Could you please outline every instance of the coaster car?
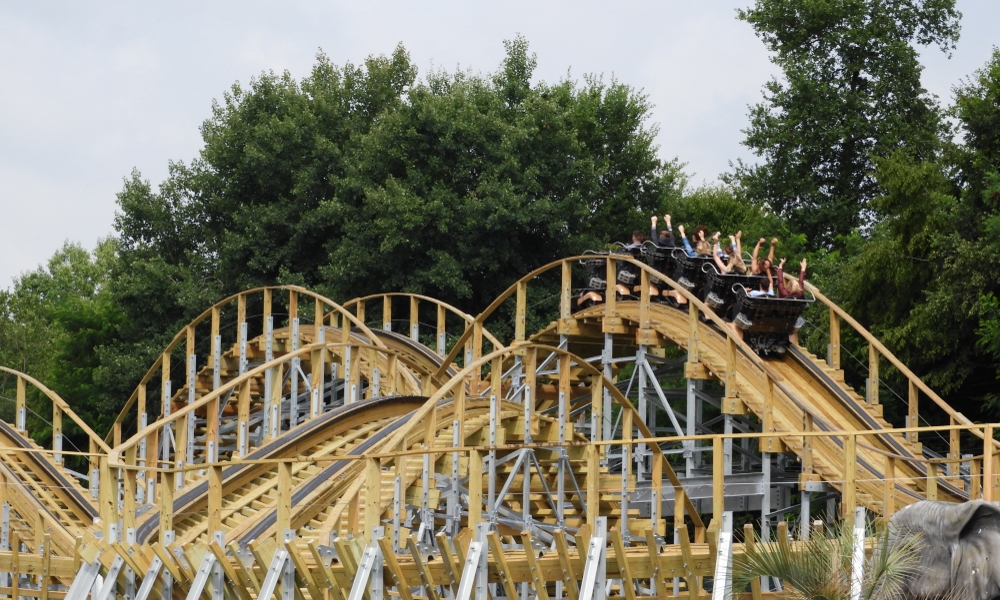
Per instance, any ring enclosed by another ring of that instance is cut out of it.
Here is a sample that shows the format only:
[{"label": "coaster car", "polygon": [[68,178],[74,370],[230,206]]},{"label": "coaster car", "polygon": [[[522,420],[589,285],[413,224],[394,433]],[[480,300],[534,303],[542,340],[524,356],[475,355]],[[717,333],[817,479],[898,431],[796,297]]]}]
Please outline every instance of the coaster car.
[{"label": "coaster car", "polygon": [[771,296],[751,296],[748,288],[741,284],[734,284],[732,289],[735,295],[735,302],[732,309],[734,315],[733,322],[743,333],[743,339],[759,356],[783,355],[789,344],[789,336],[802,324],[799,320],[804,312],[815,299],[810,292],[810,298],[779,298]]},{"label": "coaster car", "polygon": [[576,309],[580,310],[603,302],[607,287],[606,274],[606,257],[608,253],[601,253],[587,250],[584,255],[594,255],[594,258],[584,258],[579,261],[587,271],[587,284],[579,293],[576,299]]},{"label": "coaster car", "polygon": [[674,275],[675,281],[696,296],[700,297],[702,288],[705,282],[705,273],[702,268],[706,265],[713,264],[713,258],[709,255],[704,255],[688,256],[683,248],[673,248],[672,255],[676,262],[676,267]]},{"label": "coaster car", "polygon": [[[673,247],[660,246],[652,242],[645,242],[641,249],[641,253],[643,262],[653,269],[667,276],[671,276],[676,271],[676,261],[672,253]],[[656,277],[650,277],[650,281],[651,287],[661,293],[667,290],[669,286]]]},{"label": "coaster car", "polygon": [[702,300],[719,315],[724,317],[728,316],[736,298],[734,287],[737,283],[748,289],[757,289],[764,276],[759,275],[731,273],[722,274],[714,263],[704,264],[702,268],[705,274],[705,281],[702,291]]}]

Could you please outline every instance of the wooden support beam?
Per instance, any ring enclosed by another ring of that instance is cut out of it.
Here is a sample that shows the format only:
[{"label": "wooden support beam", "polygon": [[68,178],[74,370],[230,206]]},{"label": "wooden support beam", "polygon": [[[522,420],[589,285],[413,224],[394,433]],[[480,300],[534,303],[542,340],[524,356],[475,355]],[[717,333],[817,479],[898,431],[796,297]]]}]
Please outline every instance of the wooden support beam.
[{"label": "wooden support beam", "polygon": [[885,456],[885,469],[883,483],[883,516],[887,521],[895,512],[896,464],[896,459],[891,456]]},{"label": "wooden support beam", "polygon": [[[950,460],[947,467],[947,475],[951,477],[957,477],[960,472],[959,460],[961,459],[961,454],[960,437],[961,431],[958,429],[951,429],[949,432],[949,452],[948,457]],[[955,415],[950,415],[950,425],[954,426],[959,425],[958,421]]]},{"label": "wooden support beam", "polygon": [[165,471],[159,473],[159,484],[157,487],[160,495],[159,526],[159,531],[160,535],[167,531],[173,531],[174,493],[174,486],[172,480],[173,474]]},{"label": "wooden support beam", "polygon": [[524,342],[526,338],[526,323],[527,283],[523,281],[519,281],[516,285],[515,333],[515,343]]},{"label": "wooden support beam", "polygon": [[713,445],[713,488],[712,492],[713,520],[720,521],[725,508],[724,459],[724,440],[722,436],[715,436],[712,441]]},{"label": "wooden support beam", "polygon": [[275,539],[278,544],[283,543],[285,530],[291,529],[292,515],[291,502],[292,504],[292,465],[291,461],[286,460],[278,463],[277,494],[277,504],[275,530]]},{"label": "wooden support beam", "polygon": [[311,540],[308,545],[310,552],[313,556],[313,560],[319,568],[320,574],[320,579],[317,583],[324,589],[328,589],[333,600],[347,600],[341,584],[338,580],[333,570],[321,554],[319,550],[318,544],[315,540]]},{"label": "wooden support beam", "polygon": [[841,369],[841,347],[840,324],[840,317],[831,306],[829,311],[830,328],[829,366],[835,369]]},{"label": "wooden support beam", "polygon": [[995,484],[994,477],[995,473],[994,468],[994,458],[995,454],[994,439],[994,429],[993,425],[985,425],[984,430],[983,475],[983,501],[992,502],[994,495],[993,491]]},{"label": "wooden support beam", "polygon": [[448,538],[444,532],[440,532],[435,535],[435,541],[440,553],[445,569],[445,574],[447,578],[446,584],[452,592],[453,595],[457,593],[462,573],[463,565],[456,557],[452,549]]},{"label": "wooden support beam", "polygon": [[248,591],[251,587],[250,583],[240,571],[243,571],[242,565],[238,559],[235,560],[236,565],[239,565],[239,571],[229,559],[226,555],[226,550],[213,539],[207,545],[209,550],[223,570],[225,576],[230,582],[229,586],[224,583],[224,587],[234,593],[238,600],[254,600]]},{"label": "wooden support beam", "polygon": [[[756,551],[756,534],[752,523],[747,523],[743,526],[745,545],[745,552],[752,553]],[[762,600],[760,578],[754,578],[750,582],[752,599],[755,600]]]},{"label": "wooden support beam", "polygon": [[553,533],[556,549],[560,564],[561,570],[561,580],[563,584],[563,591],[569,600],[578,600],[579,596],[579,580],[570,559],[568,546],[563,529],[557,529]]},{"label": "wooden support beam", "polygon": [[530,531],[522,531],[520,535],[525,554],[525,559],[529,569],[532,587],[535,591],[537,600],[549,600],[546,581],[542,574],[541,570],[535,556]]},{"label": "wooden support beam", "polygon": [[[910,428],[919,426],[919,388],[915,380],[909,378],[908,383],[908,413],[906,427]],[[915,443],[919,441],[918,432],[914,431],[906,434],[908,440]]]},{"label": "wooden support beam", "polygon": [[845,523],[845,527],[853,527],[854,515],[856,504],[856,487],[857,443],[856,434],[850,433],[845,436],[844,451],[844,461],[845,461],[843,490],[842,497],[842,512],[841,516]]},{"label": "wooden support beam", "polygon": [[499,535],[496,531],[492,531],[487,534],[489,548],[494,560],[494,565],[499,580],[502,585],[508,599],[519,598],[514,582]]},{"label": "wooden support beam", "polygon": [[407,538],[406,543],[417,570],[422,586],[426,591],[428,600],[441,600],[437,591],[430,573],[427,568],[419,549],[417,546],[415,537],[412,535]]},{"label": "wooden support beam", "polygon": [[932,500],[936,501],[938,498],[937,488],[938,490],[937,479],[937,466],[934,462],[927,465],[927,474],[926,497],[927,500]]},{"label": "wooden support beam", "polygon": [[217,531],[224,531],[222,514],[223,496],[223,463],[213,463],[208,465],[208,531],[209,537]]},{"label": "wooden support beam", "polygon": [[123,526],[125,530],[135,527],[136,503],[136,482],[137,472],[134,468],[136,465],[136,446],[133,444],[126,449],[124,457],[126,468],[122,470],[123,496],[122,508],[123,512],[122,516]]},{"label": "wooden support beam", "polygon": [[700,590],[700,586],[693,569],[694,565],[694,560],[687,525],[682,523],[677,527],[683,561],[683,575],[687,585],[688,596],[693,599],[698,598]]},{"label": "wooden support beam", "polygon": [[392,325],[392,297],[389,295],[383,295],[383,315],[382,317],[384,330],[391,330]]},{"label": "wooden support beam", "polygon": [[879,354],[877,349],[874,344],[869,344],[869,362],[868,395],[868,400],[870,404],[875,405],[879,404],[879,385],[880,381],[879,374]]},{"label": "wooden support beam", "polygon": [[621,531],[617,527],[611,531],[612,542],[615,550],[615,556],[618,569],[619,578],[621,581],[622,592],[627,600],[637,600],[633,580],[629,559],[626,554],[624,543]]},{"label": "wooden support beam", "polygon": [[467,527],[471,530],[475,530],[476,525],[482,521],[482,496],[483,482],[482,478],[483,462],[482,452],[476,449],[470,450],[469,467],[469,503]]},{"label": "wooden support beam", "polygon": [[392,548],[392,544],[385,536],[378,540],[382,555],[387,567],[393,582],[397,588],[401,600],[414,600],[410,590],[410,585],[404,576],[397,557]]},{"label": "wooden support beam", "polygon": [[306,588],[309,593],[308,598],[313,599],[319,599],[324,597],[310,567],[294,541],[285,541],[284,547],[293,563],[296,572],[306,585]]},{"label": "wooden support beam", "polygon": [[381,510],[380,496],[381,492],[381,469],[379,459],[369,458],[366,461],[366,485],[365,498],[366,502],[365,511],[364,534],[367,539],[371,535],[373,530],[379,526],[379,521]]},{"label": "wooden support beam", "polygon": [[599,485],[600,481],[599,458],[597,446],[591,444],[587,446],[587,469],[586,484],[587,492],[586,505],[587,509],[586,514],[586,523],[592,528],[596,527],[597,519],[600,515],[600,496]]}]

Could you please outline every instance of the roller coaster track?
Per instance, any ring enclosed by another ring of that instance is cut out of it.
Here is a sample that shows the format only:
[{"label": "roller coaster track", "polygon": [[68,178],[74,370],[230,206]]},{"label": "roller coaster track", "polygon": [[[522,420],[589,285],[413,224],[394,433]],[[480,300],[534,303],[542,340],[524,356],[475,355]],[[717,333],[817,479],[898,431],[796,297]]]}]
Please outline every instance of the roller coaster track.
[{"label": "roller coaster track", "polygon": [[[359,298],[340,304],[296,286],[251,289],[216,303],[176,334],[141,380],[106,437],[97,436],[53,391],[23,373],[2,369],[16,379],[15,424],[0,421],[0,474],[5,520],[0,538],[0,595],[13,581],[2,574],[32,569],[24,584],[41,596],[68,586],[70,598],[83,598],[99,573],[109,578],[101,596],[253,598],[270,593],[279,579],[289,598],[331,594],[338,600],[381,600],[391,586],[402,600],[470,594],[464,574],[484,572],[494,597],[561,595],[581,600],[583,587],[614,578],[613,591],[631,599],[672,588],[692,597],[706,594],[731,503],[770,517],[771,496],[780,485],[840,500],[842,518],[850,521],[857,505],[886,518],[901,506],[927,498],[951,501],[993,496],[999,475],[992,425],[975,425],[952,409],[844,311],[811,287],[829,316],[830,352],[826,361],[795,345],[777,359],[757,356],[711,309],[665,275],[626,257],[605,256],[612,287],[617,262],[630,262],[641,274],[640,296],[621,300],[609,288],[606,302],[577,311],[573,286],[579,256],[555,262],[526,274],[476,317],[426,296],[392,293]],[[879,360],[888,361],[908,383],[906,428],[887,422],[879,398]],[[848,384],[840,364],[842,325],[869,348],[869,387],[862,396]],[[559,291],[557,319],[533,335],[525,329],[535,280],[556,278]],[[688,299],[683,309],[654,302],[647,283],[656,278]],[[507,346],[488,331],[500,314],[514,314],[514,339]],[[64,417],[72,421],[73,437],[88,441],[86,452],[70,452],[62,447]],[[690,408],[710,395],[722,414],[709,420]],[[746,465],[760,467],[760,474],[732,472],[737,443]],[[674,375],[686,380],[686,392],[663,392]],[[68,456],[89,466],[84,476],[65,469]],[[917,440],[947,437],[934,453]],[[927,429],[915,425],[943,414],[947,422]],[[51,426],[26,411],[52,412]],[[716,381],[717,397],[700,388],[703,381]],[[932,403],[931,417],[920,412],[921,397]],[[478,552],[485,571],[464,560]],[[787,479],[768,480],[772,463]],[[751,479],[757,492],[734,491]],[[604,555],[606,572],[590,564]],[[365,570],[377,555],[379,571]],[[12,547],[11,531],[26,553]],[[687,412],[677,401],[686,393]]]}]

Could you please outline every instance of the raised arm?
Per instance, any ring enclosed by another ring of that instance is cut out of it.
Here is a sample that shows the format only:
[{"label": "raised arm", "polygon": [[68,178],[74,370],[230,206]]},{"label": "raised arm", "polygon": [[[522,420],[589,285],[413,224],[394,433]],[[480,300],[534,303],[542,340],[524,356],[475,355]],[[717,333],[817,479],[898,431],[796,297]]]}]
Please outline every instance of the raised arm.
[{"label": "raised arm", "polygon": [[760,248],[762,244],[766,241],[765,238],[760,238],[755,247],[752,256],[751,272],[754,274],[759,274],[758,263],[758,257]]},{"label": "raised arm", "polygon": [[775,247],[778,242],[778,238],[775,237],[771,239],[769,252],[768,256],[768,260],[773,264],[774,258]]},{"label": "raised arm", "polygon": [[743,254],[742,255],[742,250],[741,241],[742,231],[740,230],[733,236],[734,242],[734,247],[738,255],[742,258]]},{"label": "raised arm", "polygon": [[729,269],[723,261],[719,257],[720,250],[720,246],[717,239],[716,239],[714,247],[713,257],[714,261],[718,268],[721,273],[725,274],[729,272]]},{"label": "raised arm", "polygon": [[658,239],[657,224],[658,218],[655,214],[651,218],[650,240],[656,243]]}]

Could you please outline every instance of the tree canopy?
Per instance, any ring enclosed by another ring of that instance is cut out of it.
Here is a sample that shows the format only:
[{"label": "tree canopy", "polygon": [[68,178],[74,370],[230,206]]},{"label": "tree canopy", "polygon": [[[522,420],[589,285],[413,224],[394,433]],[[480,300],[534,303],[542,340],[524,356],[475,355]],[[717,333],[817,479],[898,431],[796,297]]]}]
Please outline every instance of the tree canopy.
[{"label": "tree canopy", "polygon": [[772,59],[784,76],[766,84],[763,102],[752,107],[744,144],[764,160],[757,164],[737,163],[730,180],[739,184],[749,198],[767,205],[790,222],[791,229],[805,234],[812,248],[839,248],[838,236],[846,236],[856,228],[870,226],[874,220],[872,201],[882,193],[875,175],[876,161],[904,148],[913,157],[930,158],[943,127],[938,103],[920,85],[921,68],[915,45],[937,45],[948,52],[958,38],[960,17],[953,0],[911,0],[887,3],[876,0],[851,0],[840,2],[818,2],[814,0],[757,0],[751,8],[738,11],[739,18],[750,24],[772,54]]}]

